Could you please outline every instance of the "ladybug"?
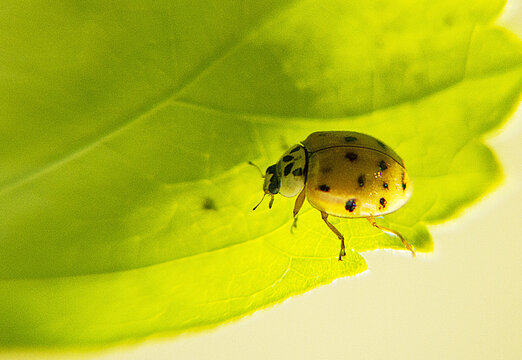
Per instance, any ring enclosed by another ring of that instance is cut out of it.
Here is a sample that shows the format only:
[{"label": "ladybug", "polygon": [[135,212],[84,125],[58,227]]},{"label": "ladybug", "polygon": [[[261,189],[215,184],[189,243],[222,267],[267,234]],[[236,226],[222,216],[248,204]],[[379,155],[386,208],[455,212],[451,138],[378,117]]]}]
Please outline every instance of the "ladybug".
[{"label": "ladybug", "polygon": [[294,223],[306,197],[313,207],[320,211],[322,218],[328,227],[341,240],[340,261],[346,254],[343,234],[328,221],[328,215],[344,218],[365,218],[374,226],[399,238],[407,249],[415,256],[415,249],[397,231],[378,225],[374,217],[391,213],[403,206],[411,196],[412,186],[403,161],[391,148],[378,139],[362,133],[347,131],[324,131],[311,133],[301,144],[296,144],[286,151],[277,163],[268,167],[264,176],[263,197],[253,210],[258,207],[266,195],[270,196],[269,208],[271,209],[276,193],[286,197],[297,197],[293,211]]}]

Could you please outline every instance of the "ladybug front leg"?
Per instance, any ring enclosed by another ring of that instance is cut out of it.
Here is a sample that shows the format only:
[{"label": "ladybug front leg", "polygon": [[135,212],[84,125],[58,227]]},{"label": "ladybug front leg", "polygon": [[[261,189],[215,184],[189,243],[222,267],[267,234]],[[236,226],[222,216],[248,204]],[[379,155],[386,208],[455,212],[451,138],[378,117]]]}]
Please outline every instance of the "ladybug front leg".
[{"label": "ladybug front leg", "polygon": [[294,207],[293,214],[294,218],[298,216],[297,215],[301,208],[304,202],[306,195],[305,190],[307,189],[303,188],[299,194],[296,200]]},{"label": "ladybug front leg", "polygon": [[321,212],[322,219],[323,219],[326,224],[337,236],[341,241],[341,249],[339,255],[339,261],[343,260],[342,259],[342,256],[345,256],[346,254],[345,248],[344,237],[339,231],[339,230],[334,227],[327,219],[328,218],[328,214],[324,212]]},{"label": "ladybug front leg", "polygon": [[297,227],[297,216],[304,202],[306,196],[305,189],[304,187],[299,194],[297,198],[295,203],[293,212],[294,220],[291,229],[292,233],[293,229]]}]

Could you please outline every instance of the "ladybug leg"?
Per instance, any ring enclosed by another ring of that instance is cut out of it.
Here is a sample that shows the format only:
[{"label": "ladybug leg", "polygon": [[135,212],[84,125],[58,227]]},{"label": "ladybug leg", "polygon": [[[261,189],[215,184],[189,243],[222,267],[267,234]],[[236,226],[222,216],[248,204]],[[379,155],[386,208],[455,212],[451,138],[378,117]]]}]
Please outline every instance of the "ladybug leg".
[{"label": "ladybug leg", "polygon": [[400,239],[405,247],[409,250],[411,251],[413,257],[417,256],[416,255],[414,247],[406,241],[400,233],[394,230],[378,225],[373,217],[368,217],[367,219],[370,223],[373,226],[383,231],[384,232],[394,235]]},{"label": "ladybug leg", "polygon": [[327,219],[328,218],[328,214],[324,212],[321,212],[321,214],[322,218],[326,224],[337,236],[341,242],[341,249],[339,255],[339,261],[343,260],[342,259],[342,256],[345,256],[346,254],[345,248],[344,237],[339,231],[339,230],[334,227]]},{"label": "ladybug leg", "polygon": [[296,200],[294,207],[293,214],[294,218],[298,216],[297,215],[301,208],[304,202],[306,195],[304,187],[299,194]]},{"label": "ladybug leg", "polygon": [[293,229],[297,227],[297,221],[298,217],[297,216],[304,202],[306,195],[304,187],[299,194],[297,198],[295,203],[293,212],[294,220],[291,228],[291,232],[293,232]]}]

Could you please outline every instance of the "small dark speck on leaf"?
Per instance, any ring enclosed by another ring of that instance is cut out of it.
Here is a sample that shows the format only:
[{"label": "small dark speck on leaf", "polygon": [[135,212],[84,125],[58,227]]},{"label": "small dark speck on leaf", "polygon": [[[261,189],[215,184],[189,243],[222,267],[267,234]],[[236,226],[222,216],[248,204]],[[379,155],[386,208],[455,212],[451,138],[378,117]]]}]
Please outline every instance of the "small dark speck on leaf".
[{"label": "small dark speck on leaf", "polygon": [[217,210],[216,204],[212,198],[206,197],[203,202],[203,206],[202,206],[204,210]]}]

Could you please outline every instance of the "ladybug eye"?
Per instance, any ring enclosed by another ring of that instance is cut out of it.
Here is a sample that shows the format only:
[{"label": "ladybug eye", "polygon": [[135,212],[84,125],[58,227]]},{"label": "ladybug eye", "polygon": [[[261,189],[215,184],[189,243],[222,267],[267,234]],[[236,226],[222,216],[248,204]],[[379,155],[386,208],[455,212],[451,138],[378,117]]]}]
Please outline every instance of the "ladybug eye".
[{"label": "ladybug eye", "polygon": [[279,185],[274,182],[270,182],[268,189],[271,194],[277,194],[279,191]]}]

